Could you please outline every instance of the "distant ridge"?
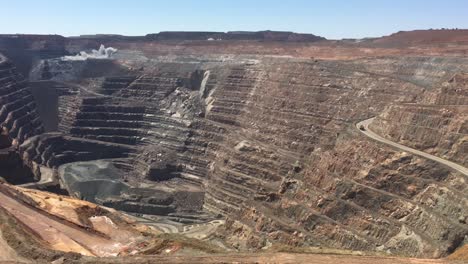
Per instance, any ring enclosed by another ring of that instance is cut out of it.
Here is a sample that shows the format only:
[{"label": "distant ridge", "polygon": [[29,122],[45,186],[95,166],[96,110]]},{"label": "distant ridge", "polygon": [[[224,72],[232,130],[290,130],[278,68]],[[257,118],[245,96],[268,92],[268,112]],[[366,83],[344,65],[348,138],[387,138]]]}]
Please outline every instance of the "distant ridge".
[{"label": "distant ridge", "polygon": [[325,38],[311,34],[306,34],[283,31],[256,31],[258,32],[245,31],[211,32],[169,31],[146,35],[146,37],[155,40],[248,40],[271,41],[279,41],[302,42],[311,42],[325,40]]},{"label": "distant ridge", "polygon": [[432,44],[454,42],[468,42],[468,29],[431,29],[427,30],[402,31],[386,36],[374,40],[374,43],[383,44]]}]

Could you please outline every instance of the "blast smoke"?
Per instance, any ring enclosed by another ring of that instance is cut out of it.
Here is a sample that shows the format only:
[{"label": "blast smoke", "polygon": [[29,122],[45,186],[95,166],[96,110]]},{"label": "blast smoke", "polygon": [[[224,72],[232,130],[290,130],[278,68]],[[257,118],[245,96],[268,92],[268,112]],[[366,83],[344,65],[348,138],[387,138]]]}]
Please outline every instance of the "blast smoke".
[{"label": "blast smoke", "polygon": [[106,48],[102,43],[99,49],[100,50],[94,50],[94,49],[89,53],[82,51],[78,54],[74,56],[65,56],[61,58],[64,61],[83,61],[89,59],[107,59],[111,58],[113,54],[115,54],[118,50],[112,47],[110,47]]}]

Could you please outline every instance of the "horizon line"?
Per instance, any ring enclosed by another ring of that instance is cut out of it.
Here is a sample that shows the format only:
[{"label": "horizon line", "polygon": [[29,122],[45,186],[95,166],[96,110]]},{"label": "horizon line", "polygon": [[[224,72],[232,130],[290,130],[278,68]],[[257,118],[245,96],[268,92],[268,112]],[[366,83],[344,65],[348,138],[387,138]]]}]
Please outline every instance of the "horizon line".
[{"label": "horizon line", "polygon": [[218,31],[194,30],[169,30],[156,32],[152,32],[144,34],[136,34],[134,35],[130,34],[108,33],[86,33],[78,35],[70,35],[54,33],[0,33],[0,36],[22,36],[20,35],[29,36],[59,36],[67,38],[79,37],[94,36],[110,36],[133,37],[145,37],[152,34],[170,33],[174,32],[187,33],[222,33],[226,34],[233,33],[251,33],[270,32],[287,33],[307,35],[312,35],[323,38],[326,40],[335,40],[358,39],[369,39],[380,38],[393,35],[399,33],[407,32],[424,31],[467,31],[468,28],[423,28],[419,29],[400,30],[387,35],[377,36],[370,36],[359,38],[352,37],[334,38],[326,38],[322,36],[311,33],[303,32],[299,32],[284,30],[274,30],[270,29],[262,30],[240,30]]}]

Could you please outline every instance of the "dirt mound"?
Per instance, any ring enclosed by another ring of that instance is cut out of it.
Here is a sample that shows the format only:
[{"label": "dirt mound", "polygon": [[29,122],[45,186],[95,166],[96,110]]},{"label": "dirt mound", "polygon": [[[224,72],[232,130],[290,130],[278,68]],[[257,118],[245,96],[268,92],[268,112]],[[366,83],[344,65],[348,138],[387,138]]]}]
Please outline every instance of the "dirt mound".
[{"label": "dirt mound", "polygon": [[[27,259],[33,259],[48,260],[55,259],[66,254],[59,252],[74,252],[86,256],[97,256],[101,257],[134,255],[165,254],[173,253],[185,250],[202,253],[216,253],[224,251],[217,247],[198,240],[170,234],[162,234],[152,228],[135,222],[129,218],[114,211],[90,203],[40,191],[33,191],[2,184],[0,188],[0,217],[2,221],[1,232],[4,243],[9,252],[10,257],[20,256]],[[26,250],[31,250],[30,254],[26,254]]]},{"label": "dirt mound", "polygon": [[468,261],[468,245],[464,245],[464,246],[460,248],[447,258],[447,259],[451,260]]}]

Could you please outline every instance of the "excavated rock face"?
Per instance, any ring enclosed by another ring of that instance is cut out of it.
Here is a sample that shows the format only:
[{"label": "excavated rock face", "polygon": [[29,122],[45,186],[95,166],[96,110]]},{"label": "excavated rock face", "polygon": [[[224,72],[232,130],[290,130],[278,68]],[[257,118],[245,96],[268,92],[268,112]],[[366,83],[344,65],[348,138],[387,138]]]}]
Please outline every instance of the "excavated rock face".
[{"label": "excavated rock face", "polygon": [[[142,59],[130,56],[130,51],[120,50],[112,62],[102,63],[99,67],[116,67],[117,71],[103,69],[93,75],[82,75],[97,65],[81,64],[76,72],[68,63],[63,72],[52,60],[42,61],[34,76],[38,79],[47,79],[57,91],[58,132],[41,134],[39,130],[21,130],[21,117],[35,111],[18,112],[8,106],[15,97],[5,97],[5,134],[22,144],[19,150],[26,164],[40,173],[42,168],[52,168],[70,194],[122,210],[144,214],[170,215],[197,214],[202,210],[227,218],[227,224],[221,235],[238,247],[262,248],[273,243],[283,243],[295,246],[318,246],[345,249],[387,252],[393,254],[422,257],[438,257],[446,255],[460,246],[468,232],[468,205],[466,177],[441,165],[377,143],[360,134],[355,125],[358,121],[378,116],[371,128],[380,135],[401,143],[466,165],[466,140],[465,75],[454,75],[463,69],[458,59],[392,58],[352,61],[332,61],[254,56],[171,56]],[[106,195],[92,193],[105,189]]]},{"label": "excavated rock face", "polygon": [[468,167],[468,120],[468,76],[465,74],[457,74],[445,82],[441,83],[433,92],[426,94],[421,103],[415,104],[391,105],[385,112],[380,115],[375,124],[375,130],[393,140],[436,155],[454,161]]},{"label": "excavated rock face", "polygon": [[[315,244],[325,246],[366,250],[379,250],[408,255],[437,257],[444,254],[460,244],[467,232],[467,226],[458,220],[465,217],[467,200],[463,175],[451,173],[438,165],[415,159],[402,153],[398,153],[361,138],[353,131],[355,122],[380,113],[385,106],[400,102],[415,103],[425,93],[427,89],[391,77],[379,76],[355,70],[341,70],[338,63],[276,63],[273,68],[268,62],[248,69],[237,83],[236,96],[228,89],[219,88],[213,95],[218,97],[207,117],[237,128],[229,129],[217,151],[206,193],[205,205],[207,209],[231,215],[267,238],[293,244]],[[233,108],[232,98],[241,98]],[[448,207],[449,201],[459,201]]]},{"label": "excavated rock face", "polygon": [[3,141],[10,141],[13,145],[18,146],[27,139],[35,135],[42,133],[43,130],[42,125],[36,110],[35,102],[27,86],[27,82],[16,70],[15,66],[7,59],[0,54],[0,104],[1,108],[0,113],[0,127],[2,131],[2,135]]}]

